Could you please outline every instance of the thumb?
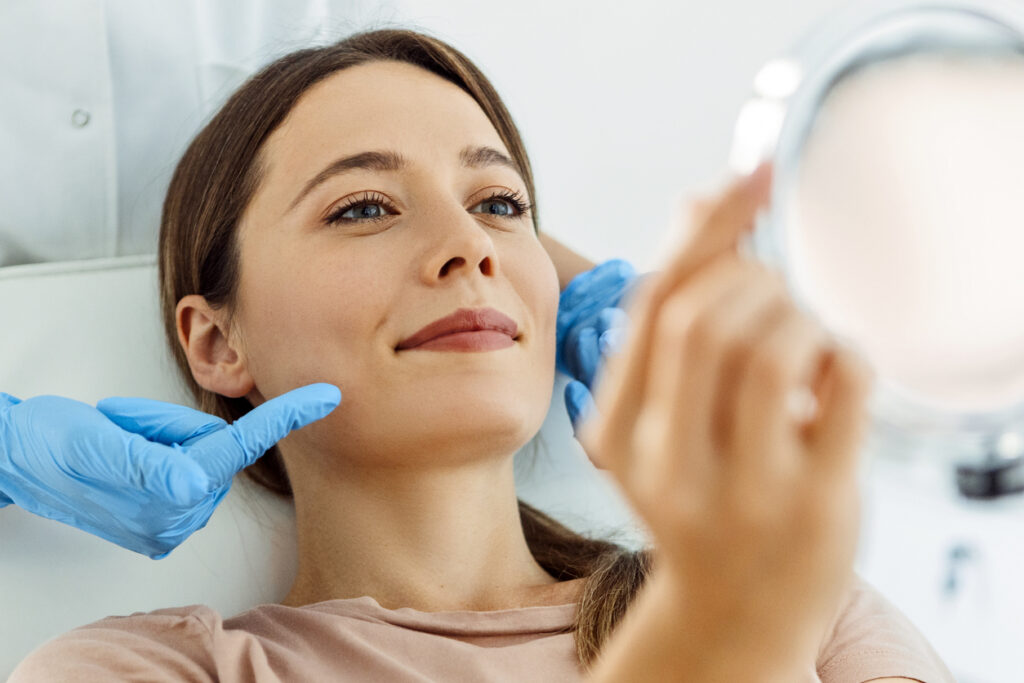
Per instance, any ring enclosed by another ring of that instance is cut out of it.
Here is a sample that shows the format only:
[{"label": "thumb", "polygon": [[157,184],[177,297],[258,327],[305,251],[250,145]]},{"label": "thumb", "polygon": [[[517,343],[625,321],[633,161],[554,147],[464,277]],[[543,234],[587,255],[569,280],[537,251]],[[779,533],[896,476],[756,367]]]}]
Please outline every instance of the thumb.
[{"label": "thumb", "polygon": [[341,392],[336,386],[324,383],[317,383],[295,389],[265,402],[237,420],[227,428],[205,436],[189,447],[189,452],[207,473],[212,487],[216,488],[228,484],[236,473],[259,459],[267,450],[292,431],[324,417],[334,410],[341,401]]},{"label": "thumb", "polygon": [[19,404],[21,400],[9,394],[0,391],[0,408],[3,408]]},{"label": "thumb", "polygon": [[772,181],[772,167],[770,163],[763,163],[751,175],[738,179],[731,183],[717,199],[703,204],[695,213],[693,231],[686,239],[683,247],[675,255],[665,271],[689,275],[706,263],[728,252],[738,250],[742,237],[752,229],[758,210],[768,202]]},{"label": "thumb", "polygon": [[227,423],[221,418],[177,404],[141,398],[112,397],[99,401],[96,406],[99,411],[124,430],[140,435],[149,440],[167,445],[180,444],[188,445],[189,441],[226,427]]},{"label": "thumb", "polygon": [[742,237],[752,230],[759,209],[769,201],[772,179],[772,165],[766,162],[760,165],[751,175],[736,180],[729,185],[720,196],[706,205],[695,218],[695,225],[693,231],[664,267],[648,282],[638,283],[632,301],[637,325],[646,339],[643,343],[645,353],[639,353],[635,361],[627,361],[627,365],[635,365],[646,352],[661,305],[670,295],[694,277],[708,265],[731,253],[738,256]]}]

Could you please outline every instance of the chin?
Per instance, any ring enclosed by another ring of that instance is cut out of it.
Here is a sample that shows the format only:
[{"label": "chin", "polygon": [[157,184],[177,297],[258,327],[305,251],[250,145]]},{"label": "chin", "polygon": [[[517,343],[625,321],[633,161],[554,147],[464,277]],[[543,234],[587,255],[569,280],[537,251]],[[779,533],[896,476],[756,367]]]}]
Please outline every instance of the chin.
[{"label": "chin", "polygon": [[[428,448],[451,448],[453,444],[465,443],[467,454],[479,455],[482,446],[491,451],[514,453],[531,440],[540,429],[547,414],[551,398],[551,387],[539,387],[516,391],[510,386],[504,390],[470,391],[457,391],[455,387],[426,396],[406,396],[407,400],[393,407],[398,409],[392,422],[392,438],[398,437],[398,431],[419,449]],[[394,429],[401,424],[401,430]]]}]

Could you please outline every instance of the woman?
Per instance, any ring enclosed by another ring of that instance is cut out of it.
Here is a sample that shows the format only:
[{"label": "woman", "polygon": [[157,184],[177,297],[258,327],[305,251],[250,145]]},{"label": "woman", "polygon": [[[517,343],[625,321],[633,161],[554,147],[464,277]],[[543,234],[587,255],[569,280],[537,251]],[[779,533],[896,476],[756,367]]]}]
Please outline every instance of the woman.
[{"label": "woman", "polygon": [[[734,245],[767,195],[767,171],[735,185],[697,217],[697,231],[675,261],[636,295],[633,340],[611,364],[596,396],[599,413],[580,432],[588,451],[615,476],[656,540],[653,556],[581,537],[516,499],[512,457],[539,429],[548,408],[554,371],[558,278],[540,243],[531,171],[520,137],[492,86],[463,55],[433,38],[405,31],[377,31],[282,58],[243,86],[195,140],[178,166],[165,203],[160,244],[162,296],[169,343],[203,410],[231,419],[296,386],[325,381],[340,387],[346,400],[329,416],[291,434],[250,471],[259,482],[294,497],[299,549],[298,576],[282,604],[261,606],[229,620],[199,605],[104,620],[51,641],[22,664],[13,680],[161,677],[195,680],[676,680],[896,680],[952,681],[939,659],[902,616],[850,574],[857,522],[853,468],[870,373],[792,307],[778,278],[736,256]],[[822,412],[815,422],[793,426],[785,415],[785,394],[803,382],[816,386]]]}]

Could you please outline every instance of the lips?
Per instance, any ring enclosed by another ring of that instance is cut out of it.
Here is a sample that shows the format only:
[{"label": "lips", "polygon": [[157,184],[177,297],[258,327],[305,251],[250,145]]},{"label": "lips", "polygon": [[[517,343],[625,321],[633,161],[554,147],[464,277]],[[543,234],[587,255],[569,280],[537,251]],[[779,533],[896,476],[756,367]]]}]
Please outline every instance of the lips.
[{"label": "lips", "polygon": [[516,322],[504,314],[492,308],[479,308],[475,309],[461,308],[450,314],[427,325],[411,336],[399,343],[395,350],[403,350],[418,346],[438,337],[462,332],[485,331],[495,331],[503,333],[514,339],[518,333],[518,328]]}]

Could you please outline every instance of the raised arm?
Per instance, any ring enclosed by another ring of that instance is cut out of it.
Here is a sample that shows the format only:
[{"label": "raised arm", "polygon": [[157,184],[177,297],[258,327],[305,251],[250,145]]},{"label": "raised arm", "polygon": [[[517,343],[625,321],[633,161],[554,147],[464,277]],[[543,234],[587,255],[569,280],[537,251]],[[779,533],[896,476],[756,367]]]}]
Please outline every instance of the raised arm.
[{"label": "raised arm", "polygon": [[[824,632],[850,580],[857,535],[856,458],[865,422],[870,370],[855,354],[841,347],[790,301],[780,278],[765,267],[742,259],[737,252],[739,237],[750,228],[758,208],[767,201],[771,173],[766,169],[728,189],[704,217],[673,261],[642,288],[631,311],[634,327],[623,353],[609,359],[606,377],[595,392],[599,415],[582,426],[579,438],[594,461],[611,472],[656,543],[652,576],[594,664],[591,681],[793,682],[808,677]],[[791,391],[810,386],[818,403],[818,417],[805,423],[792,419],[786,408]]]},{"label": "raised arm", "polygon": [[597,264],[584,257],[552,237],[544,233],[540,233],[539,239],[555,266],[558,276],[560,290],[564,290],[576,275],[594,268]]}]

